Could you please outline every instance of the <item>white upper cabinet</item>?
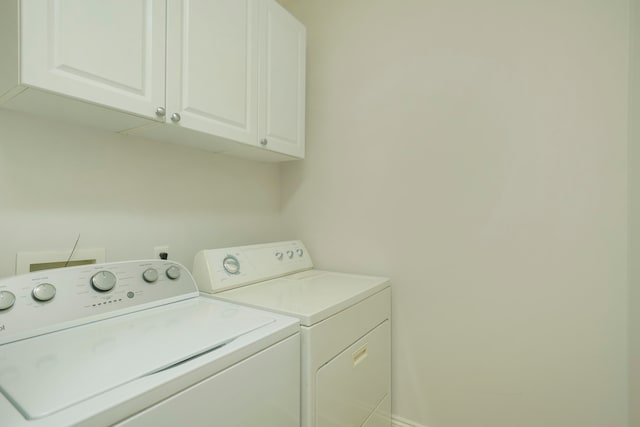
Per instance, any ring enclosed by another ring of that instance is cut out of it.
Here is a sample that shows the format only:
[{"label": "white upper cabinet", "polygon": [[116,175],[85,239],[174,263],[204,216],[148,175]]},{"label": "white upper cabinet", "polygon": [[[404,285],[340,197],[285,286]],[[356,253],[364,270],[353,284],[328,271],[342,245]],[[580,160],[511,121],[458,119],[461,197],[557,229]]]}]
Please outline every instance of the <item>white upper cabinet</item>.
[{"label": "white upper cabinet", "polygon": [[168,2],[167,32],[168,36],[167,57],[167,108],[168,118],[185,128],[249,144],[257,139],[256,119],[257,99],[257,24],[258,12],[255,0],[201,0],[175,1]]},{"label": "white upper cabinet", "polygon": [[[169,141],[179,138],[181,142],[215,151],[265,160],[284,160],[304,157],[305,85],[305,63],[306,33],[305,28],[273,0],[176,0],[168,2],[167,19],[167,125],[162,127],[152,126],[132,130],[131,133]],[[243,144],[228,144],[232,140]]]},{"label": "white upper cabinet", "polygon": [[305,28],[273,0],[0,0],[0,99],[0,104],[4,107],[57,117],[94,126],[261,160],[284,160],[304,157],[305,63]]},{"label": "white upper cabinet", "polygon": [[156,107],[164,104],[165,46],[165,5],[163,0],[28,0],[21,3],[22,65],[22,83],[153,118]]},{"label": "white upper cabinet", "polygon": [[261,15],[261,46],[259,82],[259,134],[262,144],[273,150],[298,157],[304,157],[305,119],[305,92],[306,32],[305,27],[274,1],[263,1],[264,11]]},{"label": "white upper cabinet", "polygon": [[14,82],[8,85],[26,89],[40,89],[153,119],[158,106],[164,105],[165,57],[165,25],[166,13],[164,0],[29,0],[19,2],[5,1],[0,12],[5,13],[12,8],[16,9],[12,17],[10,12],[1,19],[13,19],[19,52],[12,57],[3,59],[19,70]]}]

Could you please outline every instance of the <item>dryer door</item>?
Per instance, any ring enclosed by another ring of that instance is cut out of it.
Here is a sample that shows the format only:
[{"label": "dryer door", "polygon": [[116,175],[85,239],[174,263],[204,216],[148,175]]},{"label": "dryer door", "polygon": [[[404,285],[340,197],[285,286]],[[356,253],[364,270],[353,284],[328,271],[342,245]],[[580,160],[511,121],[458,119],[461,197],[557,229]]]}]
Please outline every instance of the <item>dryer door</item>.
[{"label": "dryer door", "polygon": [[[320,427],[341,426],[361,426],[374,412],[379,405],[390,393],[390,322],[386,320],[318,370],[316,375],[317,399],[316,426]],[[389,414],[380,414],[385,418]]]}]

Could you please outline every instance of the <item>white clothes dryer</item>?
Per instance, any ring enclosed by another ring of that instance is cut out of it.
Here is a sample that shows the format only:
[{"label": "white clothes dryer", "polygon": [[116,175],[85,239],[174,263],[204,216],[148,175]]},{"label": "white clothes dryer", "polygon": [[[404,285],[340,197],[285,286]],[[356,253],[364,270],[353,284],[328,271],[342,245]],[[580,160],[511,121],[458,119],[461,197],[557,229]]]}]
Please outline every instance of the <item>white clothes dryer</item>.
[{"label": "white clothes dryer", "polygon": [[37,272],[0,280],[0,425],[7,427],[116,426],[123,427],[174,426],[299,426],[300,337],[298,319],[225,302],[200,297],[190,272],[178,263],[162,260],[147,260],[83,266]]},{"label": "white clothes dryer", "polygon": [[200,290],[217,298],[300,318],[302,335],[301,362],[302,427],[343,427],[348,426],[389,427],[391,422],[390,355],[390,309],[391,293],[390,282],[388,278],[330,272],[314,269],[311,258],[301,241],[289,241],[275,243],[199,251],[195,258],[193,273]]}]

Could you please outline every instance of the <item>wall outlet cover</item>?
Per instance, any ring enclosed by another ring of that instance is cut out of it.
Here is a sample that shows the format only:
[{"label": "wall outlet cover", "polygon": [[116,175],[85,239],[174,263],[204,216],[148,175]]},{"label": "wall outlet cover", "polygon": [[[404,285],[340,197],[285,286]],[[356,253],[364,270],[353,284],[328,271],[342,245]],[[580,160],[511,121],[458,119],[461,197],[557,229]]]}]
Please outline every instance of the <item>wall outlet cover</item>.
[{"label": "wall outlet cover", "polygon": [[160,254],[163,253],[169,254],[169,245],[162,245],[160,246],[155,246],[153,249],[153,258],[156,259],[161,259]]}]

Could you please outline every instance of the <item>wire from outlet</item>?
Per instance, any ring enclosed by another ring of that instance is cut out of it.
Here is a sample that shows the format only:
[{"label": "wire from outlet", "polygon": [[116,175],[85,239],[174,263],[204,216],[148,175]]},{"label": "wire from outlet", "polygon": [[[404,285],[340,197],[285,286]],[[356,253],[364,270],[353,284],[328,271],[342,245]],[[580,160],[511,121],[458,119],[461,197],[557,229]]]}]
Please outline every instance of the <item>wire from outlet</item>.
[{"label": "wire from outlet", "polygon": [[77,247],[78,243],[80,239],[81,234],[79,233],[71,251],[71,252],[66,262],[65,263],[64,267],[67,267],[72,258],[73,255]]}]

